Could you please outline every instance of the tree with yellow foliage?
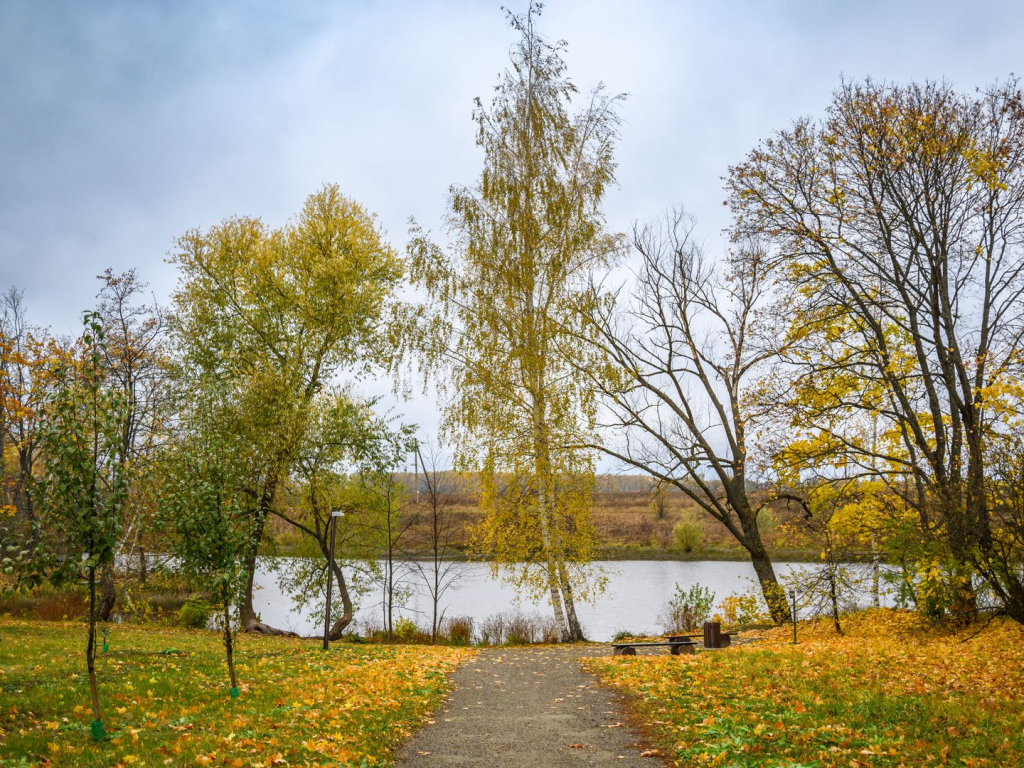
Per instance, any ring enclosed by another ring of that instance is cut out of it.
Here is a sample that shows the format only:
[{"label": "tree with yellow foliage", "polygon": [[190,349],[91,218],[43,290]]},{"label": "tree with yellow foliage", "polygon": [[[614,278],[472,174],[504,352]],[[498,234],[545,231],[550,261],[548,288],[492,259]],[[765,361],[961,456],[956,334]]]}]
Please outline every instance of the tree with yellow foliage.
[{"label": "tree with yellow foliage", "polygon": [[247,630],[274,631],[258,621],[251,601],[256,559],[267,519],[284,480],[294,468],[311,425],[313,403],[342,368],[354,374],[366,373],[388,357],[385,319],[403,272],[403,263],[384,238],[374,216],[331,184],[308,197],[297,219],[276,230],[256,218],[234,217],[205,231],[193,230],[181,237],[171,260],[182,272],[174,297],[170,327],[178,365],[178,382],[187,389],[213,380],[226,390],[222,429],[252,449],[242,509],[253,518],[251,546],[246,554],[247,584],[243,591],[241,623]]},{"label": "tree with yellow foliage", "polygon": [[955,610],[971,611],[968,569],[978,571],[1007,613],[1024,622],[1024,576],[1019,569],[1020,552],[1007,561],[993,545],[999,535],[987,491],[990,438],[1006,430],[1005,415],[1021,406],[1024,361],[1024,99],[1016,81],[974,94],[961,94],[945,83],[889,85],[870,82],[842,84],[822,121],[803,119],[765,141],[730,171],[728,182],[737,238],[764,237],[774,246],[772,264],[785,284],[781,298],[792,320],[787,361],[793,376],[789,402],[794,450],[808,468],[830,465],[885,479],[920,515],[922,530],[942,535],[965,589]]},{"label": "tree with yellow foliage", "polygon": [[615,109],[620,97],[607,98],[598,88],[575,115],[569,111],[577,90],[567,76],[562,43],[550,44],[535,28],[541,6],[533,4],[525,15],[508,15],[509,24],[521,36],[511,53],[511,68],[501,76],[489,108],[476,100],[477,142],[484,152],[484,168],[475,186],[452,188],[447,226],[453,245],[448,253],[417,229],[410,247],[413,278],[429,298],[414,310],[422,366],[433,375],[447,400],[442,424],[463,468],[481,470],[484,483],[481,504],[488,514],[479,539],[497,566],[506,565],[516,583],[547,595],[565,639],[583,637],[574,603],[588,581],[588,564],[594,552],[594,532],[588,515],[594,465],[593,452],[580,447],[595,415],[593,393],[562,354],[569,345],[577,356],[586,352],[569,343],[589,269],[609,263],[619,240],[605,231],[601,203],[615,179],[613,154],[618,121]]}]

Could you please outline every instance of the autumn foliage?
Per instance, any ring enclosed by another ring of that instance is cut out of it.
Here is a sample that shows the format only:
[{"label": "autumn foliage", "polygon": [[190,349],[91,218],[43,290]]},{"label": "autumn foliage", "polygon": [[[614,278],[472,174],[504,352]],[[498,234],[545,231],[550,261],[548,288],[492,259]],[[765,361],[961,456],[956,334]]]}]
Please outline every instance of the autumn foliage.
[{"label": "autumn foliage", "polygon": [[728,765],[911,766],[944,764],[1006,766],[1024,762],[1024,629],[1010,620],[996,620],[981,632],[940,630],[912,612],[878,609],[847,618],[841,637],[827,619],[799,624],[799,644],[793,645],[790,627],[750,634],[757,642],[693,656],[618,657],[594,660],[589,665],[603,680],[636,696],[638,706],[653,725],[658,739],[677,765]]},{"label": "autumn foliage", "polygon": [[438,647],[336,645],[329,654],[299,639],[253,636],[238,650],[237,660],[244,696],[230,701],[223,694],[223,650],[215,633],[122,626],[112,631],[103,667],[122,682],[117,691],[110,694],[106,723],[109,740],[99,747],[91,743],[83,719],[87,685],[76,646],[83,630],[78,624],[4,621],[0,621],[0,686],[4,692],[0,723],[0,764],[23,757],[33,764],[56,766],[208,765],[229,766],[320,765],[376,765],[390,762],[394,746],[425,720],[447,688],[445,675],[473,651]]}]

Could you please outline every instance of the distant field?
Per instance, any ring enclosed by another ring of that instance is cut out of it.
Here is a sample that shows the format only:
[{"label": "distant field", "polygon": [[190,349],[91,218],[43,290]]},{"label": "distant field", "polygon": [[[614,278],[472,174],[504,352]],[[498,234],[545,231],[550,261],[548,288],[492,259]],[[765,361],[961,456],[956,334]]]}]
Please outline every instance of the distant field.
[{"label": "distant field", "polygon": [[[592,507],[593,521],[601,542],[601,557],[609,559],[700,559],[745,560],[748,554],[738,546],[725,527],[702,512],[680,492],[668,493],[661,517],[651,503],[648,481],[633,477],[599,480]],[[483,519],[475,493],[457,493],[450,497],[450,510],[454,519],[453,549],[458,555],[472,552],[472,528]],[[761,518],[762,533],[766,544],[778,559],[801,560],[818,558],[818,551],[788,547],[779,529],[789,517],[785,509]],[[702,546],[686,552],[675,543],[674,528],[683,519],[698,521],[705,531]],[[429,532],[425,519],[410,527],[404,546],[412,554],[428,551]],[[287,554],[288,544],[296,534],[283,523],[275,520],[274,527],[277,540]],[[602,488],[615,482],[627,486],[628,490],[610,490]]]}]

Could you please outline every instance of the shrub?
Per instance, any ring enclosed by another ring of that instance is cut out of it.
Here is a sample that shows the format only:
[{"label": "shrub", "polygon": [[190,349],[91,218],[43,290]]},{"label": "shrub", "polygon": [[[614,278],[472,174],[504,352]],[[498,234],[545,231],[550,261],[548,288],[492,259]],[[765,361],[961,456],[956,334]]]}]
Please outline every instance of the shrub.
[{"label": "shrub", "polygon": [[636,634],[626,630],[619,630],[613,637],[613,642],[619,642],[624,640],[631,639],[638,636]]},{"label": "shrub", "polygon": [[517,612],[509,615],[507,622],[507,626],[505,642],[509,644],[522,645],[536,642],[538,636],[539,622],[539,617]]},{"label": "shrub", "polygon": [[699,629],[705,621],[709,620],[714,602],[715,596],[709,589],[697,583],[685,591],[677,583],[674,596],[670,599],[663,616],[663,625],[666,633],[681,631],[689,632]]},{"label": "shrub", "polygon": [[720,605],[720,610],[723,623],[730,627],[758,624],[769,624],[773,623],[767,608],[761,595],[753,591],[737,595],[731,595],[723,599]]},{"label": "shrub", "polygon": [[950,618],[955,621],[964,621],[966,617],[976,609],[971,604],[970,598],[974,592],[970,575],[960,566],[935,558],[904,565],[908,590],[918,612],[931,621],[939,621],[945,618]]},{"label": "shrub", "polygon": [[393,638],[400,642],[407,643],[427,643],[431,640],[429,634],[420,629],[412,619],[401,617],[393,624]]},{"label": "shrub", "polygon": [[539,635],[540,642],[548,644],[552,644],[561,642],[561,628],[554,618],[549,616],[541,620]]},{"label": "shrub", "polygon": [[512,612],[495,614],[486,618],[479,623],[479,644],[488,645],[547,643],[558,643],[561,638],[559,628],[553,617],[543,618],[537,613]]},{"label": "shrub", "polygon": [[199,599],[188,599],[179,610],[177,621],[180,626],[199,629],[203,629],[207,627],[209,623],[211,615],[211,607],[206,601]]},{"label": "shrub", "polygon": [[464,646],[469,645],[472,641],[474,621],[471,617],[465,616],[463,617],[453,617],[445,619],[442,626],[441,633],[447,636],[448,641],[454,645]]},{"label": "shrub", "polygon": [[674,528],[673,532],[677,546],[685,552],[691,552],[700,549],[703,545],[705,534],[705,530],[703,522],[691,516],[688,516],[679,521]]},{"label": "shrub", "polygon": [[499,613],[483,619],[480,624],[479,633],[479,643],[483,645],[500,645],[504,642],[505,634],[505,614]]},{"label": "shrub", "polygon": [[[368,641],[377,641],[382,637],[384,633],[382,620],[376,614],[369,617],[365,618],[353,623],[353,628],[355,632],[361,629],[363,638]],[[359,629],[355,629],[358,624]]]},{"label": "shrub", "polygon": [[78,619],[84,616],[87,610],[87,604],[80,591],[53,588],[46,586],[27,594],[20,594],[12,591],[0,592],[0,613],[7,613],[14,616],[45,620],[59,620]]}]

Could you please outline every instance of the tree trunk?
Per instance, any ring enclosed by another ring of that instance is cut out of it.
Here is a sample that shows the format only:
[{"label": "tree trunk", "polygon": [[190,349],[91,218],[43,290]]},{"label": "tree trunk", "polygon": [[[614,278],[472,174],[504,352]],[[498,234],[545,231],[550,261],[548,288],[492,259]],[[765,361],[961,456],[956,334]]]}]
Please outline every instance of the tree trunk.
[{"label": "tree trunk", "polygon": [[33,544],[39,544],[41,537],[41,532],[35,511],[33,494],[29,491],[32,481],[34,457],[34,451],[31,447],[19,448],[19,475],[15,491],[15,503],[19,512],[23,513],[30,526]]},{"label": "tree trunk", "polygon": [[95,668],[96,644],[96,574],[95,567],[89,567],[88,572],[88,582],[90,602],[89,607],[89,624],[87,646],[87,666],[90,689],[93,723],[100,723],[99,727],[93,724],[93,736],[98,739],[102,737],[102,718],[98,696],[98,689]]},{"label": "tree trunk", "polygon": [[438,615],[438,611],[440,596],[440,564],[437,558],[436,545],[436,537],[435,539],[435,549],[433,566],[434,570],[434,588],[432,592],[432,619],[431,640],[432,644],[436,644],[439,628]]},{"label": "tree trunk", "polygon": [[565,567],[564,563],[559,563],[559,571],[561,591],[564,603],[568,628],[569,638],[570,642],[582,642],[586,640],[584,633],[579,622],[575,609],[570,582]]},{"label": "tree trunk", "polygon": [[758,535],[756,542],[747,541],[742,542],[749,554],[764,597],[773,621],[780,625],[786,623],[790,620],[789,612],[786,605],[784,592],[778,581],[771,560]]},{"label": "tree trunk", "polygon": [[554,619],[559,629],[559,639],[566,643],[569,639],[568,622],[564,610],[561,593],[556,575],[556,567],[549,554],[548,562],[546,566],[548,575],[549,593]]},{"label": "tree trunk", "polygon": [[842,635],[843,633],[840,622],[840,616],[838,598],[838,564],[834,562],[831,547],[828,553],[828,575],[829,597],[832,616],[834,624],[837,634]]},{"label": "tree trunk", "polygon": [[258,552],[262,540],[268,514],[273,498],[273,488],[269,487],[262,495],[259,506],[255,513],[257,518],[253,533],[253,539],[245,558],[244,565],[246,569],[246,584],[239,610],[239,619],[241,628],[247,631],[270,635],[298,637],[296,633],[278,629],[270,626],[260,621],[253,607],[253,594]]},{"label": "tree trunk", "polygon": [[949,482],[936,490],[945,524],[946,538],[955,567],[955,571],[949,584],[952,594],[949,607],[953,620],[966,624],[976,620],[978,611],[977,598],[971,578],[972,566],[980,552],[980,534],[971,521],[972,513],[966,508],[970,503],[962,482]]},{"label": "tree trunk", "polygon": [[390,529],[390,511],[389,513],[389,525],[388,530],[389,542],[387,550],[385,587],[385,632],[388,638],[391,638],[393,634],[393,610],[394,588],[393,563],[393,553],[390,538],[391,534]]},{"label": "tree trunk", "polygon": [[872,553],[871,557],[872,587],[872,604],[875,609],[881,607],[881,590],[880,586],[881,576],[881,559],[879,549],[879,543],[877,533],[872,532]]},{"label": "tree trunk", "polygon": [[113,571],[113,563],[108,563],[101,569],[101,581],[102,595],[98,611],[98,618],[104,622],[109,622],[116,602],[116,592]]},{"label": "tree trunk", "polygon": [[550,599],[555,621],[559,628],[559,633],[561,641],[567,641],[570,635],[568,622],[563,608],[562,595],[559,585],[557,570],[552,549],[547,511],[542,502],[540,512],[542,544],[546,561],[545,565]]},{"label": "tree trunk", "polygon": [[748,551],[772,620],[779,625],[789,622],[790,616],[784,592],[779,583],[770,557],[761,539],[756,516],[747,505],[743,477],[738,477],[736,481],[739,488],[738,494],[733,488],[731,504],[740,522],[743,538],[737,537],[742,546]]},{"label": "tree trunk", "polygon": [[335,621],[330,630],[328,636],[331,641],[340,640],[344,631],[351,623],[353,619],[353,605],[341,567],[335,561],[333,577],[338,585],[339,591],[343,606],[343,611],[342,616]]},{"label": "tree trunk", "polygon": [[257,510],[257,520],[254,527],[253,538],[245,557],[246,583],[240,607],[240,625],[244,630],[262,632],[261,625],[253,606],[253,593],[258,551],[262,538],[266,520],[261,510]]},{"label": "tree trunk", "polygon": [[229,603],[226,599],[223,604],[224,632],[224,636],[226,655],[226,660],[228,671],[230,684],[232,689],[232,696],[237,695],[233,692],[238,688],[235,670],[233,652],[233,639],[230,622],[230,607]]}]

